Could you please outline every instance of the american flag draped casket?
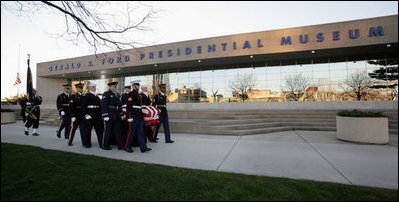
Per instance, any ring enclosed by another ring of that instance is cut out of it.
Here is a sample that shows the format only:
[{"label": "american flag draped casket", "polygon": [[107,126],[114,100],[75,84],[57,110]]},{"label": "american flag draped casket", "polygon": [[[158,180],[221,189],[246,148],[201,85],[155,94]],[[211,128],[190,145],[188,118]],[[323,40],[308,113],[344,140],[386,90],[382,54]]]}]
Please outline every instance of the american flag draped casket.
[{"label": "american flag draped casket", "polygon": [[155,124],[159,122],[159,118],[160,110],[156,108],[151,106],[144,105],[141,107],[144,119],[144,124],[148,125],[151,124]]}]

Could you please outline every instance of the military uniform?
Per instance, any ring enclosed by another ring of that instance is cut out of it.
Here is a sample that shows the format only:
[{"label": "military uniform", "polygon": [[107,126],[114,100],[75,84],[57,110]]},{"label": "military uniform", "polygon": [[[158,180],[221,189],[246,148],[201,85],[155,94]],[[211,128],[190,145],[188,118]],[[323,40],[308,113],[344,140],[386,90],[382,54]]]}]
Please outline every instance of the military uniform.
[{"label": "military uniform", "polygon": [[[110,138],[116,138],[117,143],[118,145],[118,149],[123,149],[124,143],[122,139],[120,127],[121,117],[123,114],[121,104],[121,98],[119,92],[108,91],[104,92],[101,104],[102,117],[105,121],[105,132],[103,138],[103,149],[107,149],[107,150],[111,149],[110,144]],[[109,86],[118,84],[116,82],[112,82],[108,84]]]},{"label": "military uniform", "polygon": [[24,111],[25,121],[26,119],[25,128],[25,135],[29,135],[29,131],[28,133],[29,128],[33,125],[33,134],[31,135],[37,136],[40,134],[36,132],[39,126],[40,113],[40,109],[39,105],[41,105],[42,101],[42,97],[37,95],[33,95],[33,99],[31,100],[30,100],[26,98],[21,101],[22,111]]},{"label": "military uniform", "polygon": [[[151,125],[148,125],[144,124],[144,134],[147,139],[148,137],[148,140],[152,142],[156,142],[157,141],[153,139],[153,131],[151,127],[152,123]],[[142,92],[141,94],[142,100],[142,104],[144,105],[151,106],[151,100],[149,94],[147,93]]]},{"label": "military uniform", "polygon": [[93,125],[95,130],[100,148],[102,148],[102,141],[103,137],[104,125],[103,121],[101,118],[101,100],[97,94],[93,92],[91,92],[84,94],[86,95],[82,97],[82,114],[84,114],[85,118],[84,125],[85,127],[84,140],[83,144],[85,148],[91,147],[91,132],[93,127]]},{"label": "military uniform", "polygon": [[[128,124],[126,116],[127,114],[127,104],[128,94],[129,93],[125,92],[121,95],[121,98],[122,112],[124,116],[122,120],[121,121],[121,135],[123,140],[126,141],[127,137],[127,134],[129,130],[129,122]],[[129,86],[125,86],[125,88],[132,88]]]},{"label": "military uniform", "polygon": [[70,119],[69,104],[71,99],[71,95],[68,93],[64,93],[66,92],[59,94],[57,98],[57,108],[61,117],[60,123],[57,132],[57,137],[60,137],[60,134],[63,128],[65,128],[65,134],[64,132],[65,139],[69,139],[70,127]]},{"label": "military uniform", "polygon": [[[68,145],[71,146],[74,138],[75,133],[78,127],[79,127],[81,139],[82,144],[83,144],[85,131],[84,130],[84,122],[85,118],[82,109],[82,100],[83,94],[79,92],[75,93],[77,94],[72,95],[72,98],[69,105],[70,110],[71,122],[71,128],[69,136],[69,141]],[[80,83],[75,85],[78,88],[83,88],[83,84]]]},{"label": "military uniform", "polygon": [[[126,151],[129,152],[133,152],[131,149],[134,137],[136,132],[137,132],[138,139],[141,152],[143,152],[151,150],[152,149],[148,148],[145,142],[145,138],[143,132],[144,121],[142,112],[141,108],[142,104],[142,100],[141,96],[138,92],[138,91],[134,89],[128,94],[127,115],[128,119],[130,128],[129,132],[125,146]],[[138,81],[133,81],[134,86],[135,85],[139,85]]]},{"label": "military uniform", "polygon": [[[161,124],[163,124],[165,136],[165,142],[168,143],[172,143],[175,141],[171,140],[170,135],[169,125],[168,114],[166,106],[167,102],[167,98],[166,94],[160,92],[154,96],[154,99],[153,106],[156,107],[161,110],[159,117],[159,122],[156,126],[153,139],[157,139],[158,134]],[[161,84],[160,87],[165,86],[164,84]]]}]

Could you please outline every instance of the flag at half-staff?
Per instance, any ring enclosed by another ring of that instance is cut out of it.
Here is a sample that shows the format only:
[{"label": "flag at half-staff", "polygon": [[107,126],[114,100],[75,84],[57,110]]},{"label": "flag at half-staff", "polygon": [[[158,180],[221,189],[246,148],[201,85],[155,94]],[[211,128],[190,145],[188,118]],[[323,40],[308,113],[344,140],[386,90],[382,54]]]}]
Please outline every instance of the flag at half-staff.
[{"label": "flag at half-staff", "polygon": [[33,100],[33,82],[32,75],[30,67],[30,54],[28,54],[27,65],[28,65],[27,76],[27,88],[26,93],[27,91],[28,100]]},{"label": "flag at half-staff", "polygon": [[12,85],[14,86],[18,85],[22,83],[19,76],[19,73],[17,73],[17,78],[14,84]]}]

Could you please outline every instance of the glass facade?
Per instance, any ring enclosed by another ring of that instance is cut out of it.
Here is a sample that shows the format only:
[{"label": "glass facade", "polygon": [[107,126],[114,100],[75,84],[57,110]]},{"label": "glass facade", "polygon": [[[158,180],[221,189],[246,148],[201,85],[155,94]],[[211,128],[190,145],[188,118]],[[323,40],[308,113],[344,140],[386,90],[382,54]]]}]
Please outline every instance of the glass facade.
[{"label": "glass facade", "polygon": [[[129,85],[132,80],[141,80],[141,85],[147,85],[151,96],[158,91],[158,84],[163,83],[167,84],[167,91],[169,102],[183,103],[192,102],[208,103],[217,102],[256,102],[287,101],[332,101],[355,100],[398,100],[398,58],[386,58],[384,59],[367,59],[355,61],[342,60],[338,61],[331,60],[319,61],[281,61],[276,66],[276,61],[272,66],[267,63],[262,67],[250,67],[227,69],[200,70],[181,72],[169,72],[161,74],[152,74],[119,78],[88,80],[84,82],[97,84],[97,91],[100,95],[107,90],[107,81],[118,81],[123,84],[119,86],[119,92],[123,91],[124,85]],[[358,93],[356,89],[361,89]]]}]

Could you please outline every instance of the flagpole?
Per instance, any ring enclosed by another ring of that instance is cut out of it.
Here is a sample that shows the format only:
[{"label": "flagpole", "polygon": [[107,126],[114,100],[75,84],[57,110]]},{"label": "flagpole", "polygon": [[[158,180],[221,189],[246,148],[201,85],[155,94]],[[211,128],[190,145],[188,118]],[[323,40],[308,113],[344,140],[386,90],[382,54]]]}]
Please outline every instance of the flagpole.
[{"label": "flagpole", "polygon": [[[19,49],[18,64],[18,74],[20,70],[20,42],[19,45]],[[19,99],[19,83],[17,86],[17,99]]]}]

